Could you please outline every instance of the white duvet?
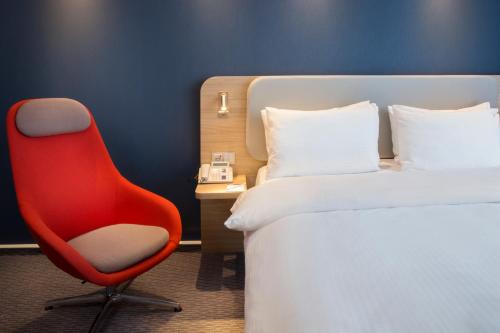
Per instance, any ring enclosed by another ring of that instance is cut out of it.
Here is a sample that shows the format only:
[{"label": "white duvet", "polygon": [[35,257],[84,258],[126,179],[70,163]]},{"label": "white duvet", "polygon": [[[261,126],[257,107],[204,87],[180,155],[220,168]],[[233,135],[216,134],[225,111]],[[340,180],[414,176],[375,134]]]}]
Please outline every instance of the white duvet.
[{"label": "white duvet", "polygon": [[226,224],[230,228],[245,231],[246,278],[245,299],[246,332],[450,332],[500,332],[500,168],[427,172],[381,172],[353,175],[287,178],[273,180],[251,189],[238,199]]}]

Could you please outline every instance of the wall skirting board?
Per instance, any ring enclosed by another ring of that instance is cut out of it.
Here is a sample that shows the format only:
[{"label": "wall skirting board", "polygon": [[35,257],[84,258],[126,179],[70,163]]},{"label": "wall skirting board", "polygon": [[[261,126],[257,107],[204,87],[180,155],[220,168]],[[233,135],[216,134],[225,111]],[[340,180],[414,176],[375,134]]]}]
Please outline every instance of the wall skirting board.
[{"label": "wall skirting board", "polygon": [[[0,244],[0,250],[5,249],[32,249],[39,248],[38,244],[34,243],[31,243],[27,244]],[[188,240],[184,241],[180,241],[180,246],[196,246],[201,245],[201,240]]]}]

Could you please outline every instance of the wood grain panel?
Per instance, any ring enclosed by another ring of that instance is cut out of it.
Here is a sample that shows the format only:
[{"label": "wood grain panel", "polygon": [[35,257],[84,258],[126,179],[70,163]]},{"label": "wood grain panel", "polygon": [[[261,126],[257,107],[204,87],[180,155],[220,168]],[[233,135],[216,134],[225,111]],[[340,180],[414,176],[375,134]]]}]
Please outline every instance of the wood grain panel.
[{"label": "wood grain panel", "polygon": [[232,199],[236,199],[239,195],[247,189],[245,175],[240,174],[234,178],[232,184],[237,185],[242,185],[243,187],[242,191],[230,192],[227,191],[228,183],[218,184],[198,184],[195,191],[195,195],[197,199],[204,200]]},{"label": "wood grain panel", "polygon": [[229,199],[225,200],[201,200],[201,228],[202,252],[239,252],[243,251],[243,234],[242,232],[230,230],[225,227],[223,223],[230,216],[230,209],[234,203],[235,199]]},{"label": "wood grain panel", "polygon": [[[209,163],[211,160],[211,153],[219,151],[232,151],[236,153],[236,164],[233,166],[235,174],[245,174],[247,177],[248,187],[254,186],[257,169],[266,163],[258,161],[249,155],[246,149],[246,141],[245,137],[246,125],[246,113],[247,91],[248,86],[256,76],[222,76],[210,78],[204,82],[201,89],[200,104],[200,157],[201,163]],[[219,107],[218,92],[223,91],[228,92],[228,102],[229,114],[221,118],[217,113]]]},{"label": "wood grain panel", "polygon": [[[226,151],[236,152],[236,160],[233,166],[235,175],[242,174],[246,175],[247,187],[253,187],[258,168],[265,164],[252,158],[246,150],[246,113],[247,91],[248,86],[255,77],[251,76],[243,76],[239,77],[212,77],[205,81],[201,88],[200,99],[200,163],[211,163],[211,152]],[[201,200],[201,225],[202,247],[203,252],[238,252],[243,250],[243,233],[226,229],[223,223],[230,216],[230,209],[235,200]],[[228,92],[228,102],[229,114],[223,117],[219,116],[217,112],[220,106],[218,96],[221,91]]]}]

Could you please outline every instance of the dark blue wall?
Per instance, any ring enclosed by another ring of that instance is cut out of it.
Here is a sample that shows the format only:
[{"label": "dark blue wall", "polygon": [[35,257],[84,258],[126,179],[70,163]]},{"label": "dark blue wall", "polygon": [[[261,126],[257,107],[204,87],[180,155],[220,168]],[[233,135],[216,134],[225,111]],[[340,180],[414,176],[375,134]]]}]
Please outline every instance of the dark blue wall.
[{"label": "dark blue wall", "polygon": [[[5,110],[17,100],[30,97],[65,96],[79,99],[91,108],[114,161],[125,176],[137,184],[167,197],[179,207],[183,218],[186,238],[197,238],[199,234],[199,206],[193,196],[194,178],[199,162],[199,87],[206,78],[216,75],[295,74],[500,74],[500,1],[495,0],[164,0],[6,0],[0,2],[0,110]],[[25,242],[30,240],[18,214],[10,173],[4,127],[0,126],[0,242]]]}]

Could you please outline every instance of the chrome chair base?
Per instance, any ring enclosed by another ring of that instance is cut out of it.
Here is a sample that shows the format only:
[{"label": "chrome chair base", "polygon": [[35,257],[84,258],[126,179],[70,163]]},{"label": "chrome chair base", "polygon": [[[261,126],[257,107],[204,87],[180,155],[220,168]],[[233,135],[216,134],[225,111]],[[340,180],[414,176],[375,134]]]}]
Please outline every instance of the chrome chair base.
[{"label": "chrome chair base", "polygon": [[73,297],[61,298],[46,302],[45,310],[50,310],[59,307],[83,305],[102,304],[102,308],[95,318],[89,331],[89,333],[93,333],[97,332],[109,313],[111,306],[121,302],[126,302],[131,304],[152,306],[174,311],[178,312],[182,311],[180,304],[172,300],[159,297],[151,297],[132,295],[128,295],[123,293],[132,282],[134,280],[130,280],[117,286],[107,287],[105,289],[92,293]]}]

